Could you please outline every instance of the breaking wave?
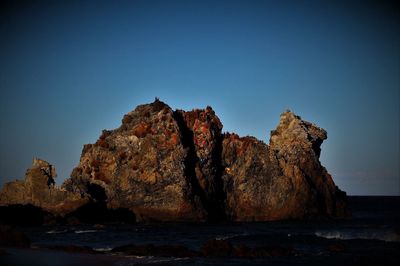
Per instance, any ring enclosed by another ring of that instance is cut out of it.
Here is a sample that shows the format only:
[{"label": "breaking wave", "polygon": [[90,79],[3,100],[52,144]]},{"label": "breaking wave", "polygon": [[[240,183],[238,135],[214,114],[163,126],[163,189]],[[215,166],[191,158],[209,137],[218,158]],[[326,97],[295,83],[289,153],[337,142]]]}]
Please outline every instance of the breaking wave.
[{"label": "breaking wave", "polygon": [[104,247],[100,248],[93,248],[93,250],[100,252],[108,252],[112,250],[112,248],[110,247]]},{"label": "breaking wave", "polygon": [[393,230],[381,229],[383,230],[376,229],[372,230],[355,230],[321,231],[316,231],[315,234],[318,237],[329,239],[334,239],[349,240],[354,239],[375,240],[379,240],[389,242],[400,242],[400,234]]},{"label": "breaking wave", "polygon": [[220,236],[215,237],[216,240],[226,240],[231,239],[237,237],[247,236],[250,234],[246,233],[241,233],[239,234],[232,234]]},{"label": "breaking wave", "polygon": [[76,230],[75,232],[76,234],[89,233],[94,233],[99,231],[97,230]]},{"label": "breaking wave", "polygon": [[66,229],[64,230],[52,230],[45,232],[48,234],[59,234],[68,232],[68,230]]}]

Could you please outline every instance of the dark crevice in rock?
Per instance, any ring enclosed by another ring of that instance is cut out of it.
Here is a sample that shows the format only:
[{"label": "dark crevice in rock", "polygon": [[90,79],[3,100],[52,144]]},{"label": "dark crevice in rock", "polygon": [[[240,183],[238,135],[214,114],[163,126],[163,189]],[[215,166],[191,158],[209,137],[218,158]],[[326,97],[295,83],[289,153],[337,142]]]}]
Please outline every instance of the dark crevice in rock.
[{"label": "dark crevice in rock", "polygon": [[102,186],[92,183],[88,183],[87,188],[87,192],[95,202],[102,203],[104,203],[107,199],[106,193],[104,188]]},{"label": "dark crevice in rock", "polygon": [[221,133],[216,140],[216,145],[212,154],[213,158],[212,159],[215,164],[216,172],[214,178],[214,182],[215,186],[214,195],[216,202],[215,201],[216,216],[217,220],[221,221],[227,219],[226,208],[225,204],[227,199],[226,190],[224,190],[224,183],[222,178],[224,166],[223,168],[222,153],[223,145],[222,147],[223,137]]},{"label": "dark crevice in rock", "polygon": [[[184,162],[185,168],[185,175],[192,187],[193,194],[199,198],[203,207],[207,213],[207,220],[213,222],[223,221],[226,218],[225,211],[222,207],[221,203],[209,198],[207,192],[203,190],[196,175],[196,165],[200,165],[200,160],[197,155],[195,145],[193,139],[193,133],[187,126],[184,119],[183,115],[178,111],[174,111],[173,116],[181,132],[182,140],[182,145],[188,152]],[[215,152],[214,152],[220,163],[217,166],[217,170],[219,177],[219,182],[216,183],[217,187],[216,186],[215,191],[221,191],[221,195],[217,195],[216,199],[223,199],[222,186],[223,188],[222,179],[221,159],[222,143],[222,139],[218,141],[218,147]],[[192,199],[194,203],[196,199]]]},{"label": "dark crevice in rock", "polygon": [[175,111],[173,115],[181,132],[182,140],[182,144],[187,151],[187,154],[184,162],[185,168],[185,175],[192,187],[194,195],[199,197],[202,204],[206,210],[209,203],[207,203],[207,198],[205,193],[202,189],[197,179],[195,171],[196,164],[200,161],[196,154],[194,145],[193,140],[193,132],[187,127],[183,117],[180,112]]}]

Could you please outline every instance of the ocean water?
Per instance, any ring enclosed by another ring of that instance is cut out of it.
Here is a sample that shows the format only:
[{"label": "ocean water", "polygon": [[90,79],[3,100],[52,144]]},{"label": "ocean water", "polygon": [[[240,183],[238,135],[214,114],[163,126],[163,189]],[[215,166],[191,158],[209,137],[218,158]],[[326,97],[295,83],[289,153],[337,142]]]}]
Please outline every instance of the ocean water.
[{"label": "ocean water", "polygon": [[[27,227],[21,228],[31,239],[33,247],[54,246],[85,246],[106,253],[98,255],[72,253],[39,249],[6,249],[8,255],[0,255],[0,265],[159,265],[322,265],[400,265],[400,197],[349,197],[349,204],[352,211],[352,218],[338,221],[291,221],[252,223],[194,224],[171,223],[159,224],[124,225],[106,225],[100,228],[92,225]],[[254,248],[263,246],[288,248],[293,251],[290,255],[281,254],[260,258],[234,258],[230,257],[208,258],[166,257],[146,256],[126,256],[111,252],[112,248],[130,244],[142,245],[146,244],[161,245],[181,245],[193,250],[198,251],[204,243],[211,239],[227,240],[234,245],[243,245]]]}]

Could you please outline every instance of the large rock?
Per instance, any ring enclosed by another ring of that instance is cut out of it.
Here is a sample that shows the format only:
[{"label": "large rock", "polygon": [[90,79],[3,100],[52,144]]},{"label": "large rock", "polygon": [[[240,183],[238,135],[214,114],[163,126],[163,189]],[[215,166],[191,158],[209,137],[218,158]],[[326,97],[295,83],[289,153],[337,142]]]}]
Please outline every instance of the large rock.
[{"label": "large rock", "polygon": [[0,193],[0,206],[21,205],[27,205],[39,207],[48,212],[62,216],[81,206],[87,202],[89,198],[82,197],[81,194],[69,192],[62,188],[55,186],[54,178],[56,177],[55,167],[47,162],[38,158],[34,158],[31,167],[26,172],[24,181],[19,180],[12,182],[6,183]]},{"label": "large rock", "polygon": [[30,241],[28,237],[22,232],[18,230],[7,225],[4,225],[0,224],[0,246],[15,247],[21,247],[25,248],[26,247],[30,247]]},{"label": "large rock", "polygon": [[104,130],[95,144],[84,145],[79,164],[72,172],[71,178],[66,180],[61,189],[53,186],[54,167],[43,161],[37,159],[27,174],[26,180],[6,184],[0,195],[0,205],[19,204],[32,204],[53,213],[77,217],[100,210],[105,214],[108,209],[132,212],[138,221],[258,221],[299,218],[313,218],[321,216],[336,217],[346,217],[345,193],[336,187],[331,177],[319,161],[320,145],[326,137],[326,131],[302,119],[289,111],[283,113],[277,129],[272,131],[269,145],[253,137],[240,137],[236,134],[222,133],[222,124],[211,107],[189,111],[173,110],[166,104],[156,99],[153,103],[141,105],[123,117],[121,126],[113,131]]},{"label": "large rock", "polygon": [[240,221],[259,221],[295,218],[314,218],[320,216],[342,217],[346,216],[345,193],[339,190],[326,170],[319,162],[320,146],[327,137],[326,131],[304,120],[289,111],[282,113],[278,128],[271,132],[270,146],[252,137],[245,137],[241,138],[234,134],[226,134],[223,141],[223,150],[222,154],[224,169],[223,177],[227,199],[227,211],[230,219]]},{"label": "large rock", "polygon": [[281,115],[279,124],[276,130],[271,132],[270,147],[272,153],[278,161],[284,175],[290,178],[293,188],[291,193],[296,211],[294,217],[303,217],[313,215],[326,215],[336,217],[340,217],[347,216],[346,201],[346,194],[335,185],[331,176],[321,164],[319,160],[322,142],[327,138],[327,132],[311,123],[303,120],[292,112],[286,111]]},{"label": "large rock", "polygon": [[94,145],[89,144],[84,146],[79,164],[72,172],[71,179],[66,181],[64,185],[66,189],[84,194],[98,201],[106,201],[109,208],[126,208],[134,212],[138,220],[184,221],[189,220],[195,221],[204,220],[206,214],[200,201],[193,192],[192,181],[187,175],[185,161],[187,157],[188,150],[182,142],[183,136],[180,128],[174,117],[174,113],[169,106],[156,99],[154,103],[139,106],[133,111],[125,115],[119,128],[111,131],[104,130],[98,141]]}]

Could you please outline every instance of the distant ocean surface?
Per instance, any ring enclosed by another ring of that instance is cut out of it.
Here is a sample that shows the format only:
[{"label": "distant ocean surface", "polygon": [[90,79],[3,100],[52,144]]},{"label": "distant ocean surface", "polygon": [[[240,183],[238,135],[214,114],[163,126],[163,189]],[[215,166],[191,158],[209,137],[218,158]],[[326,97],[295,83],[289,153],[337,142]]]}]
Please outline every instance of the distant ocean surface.
[{"label": "distant ocean surface", "polygon": [[9,254],[0,256],[0,265],[121,265],[240,265],[400,265],[400,216],[400,197],[354,197],[349,197],[349,203],[353,218],[346,220],[309,222],[311,221],[294,221],[251,223],[205,224],[170,224],[108,225],[101,228],[92,226],[59,226],[25,227],[20,228],[32,240],[32,246],[54,245],[71,246],[87,246],[99,251],[109,252],[112,248],[129,244],[182,245],[193,250],[199,250],[206,241],[212,239],[224,239],[236,245],[242,244],[251,247],[264,246],[289,247],[298,252],[298,255],[282,256],[275,256],[251,259],[233,258],[177,258],[146,256],[126,256],[110,253],[96,255],[29,249],[17,249],[9,248],[5,249]]}]

